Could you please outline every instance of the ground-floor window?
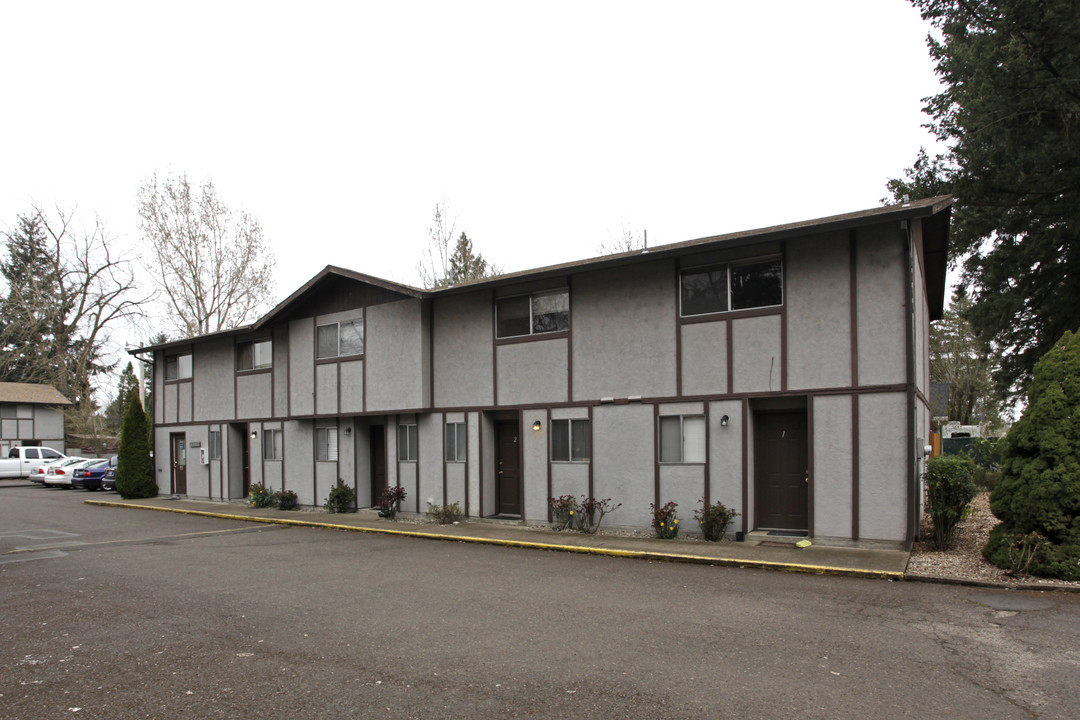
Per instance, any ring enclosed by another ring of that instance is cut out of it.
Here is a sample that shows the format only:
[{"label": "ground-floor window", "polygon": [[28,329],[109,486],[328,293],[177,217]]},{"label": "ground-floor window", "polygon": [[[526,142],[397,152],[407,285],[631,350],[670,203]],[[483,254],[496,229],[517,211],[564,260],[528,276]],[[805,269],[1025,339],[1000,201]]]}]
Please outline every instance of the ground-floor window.
[{"label": "ground-floor window", "polygon": [[282,431],[279,429],[266,429],[263,435],[263,458],[266,460],[281,460],[283,455],[282,448]]},{"label": "ground-floor window", "polygon": [[209,459],[214,460],[220,460],[222,455],[221,431],[210,430],[209,433]]},{"label": "ground-floor window", "polygon": [[591,456],[590,423],[588,419],[557,419],[551,421],[551,461],[589,461]]},{"label": "ground-floor window", "polygon": [[418,436],[416,424],[402,424],[398,426],[398,459],[402,462],[415,462],[417,459],[417,454]]},{"label": "ground-floor window", "polygon": [[705,463],[705,419],[703,415],[660,416],[660,463]]},{"label": "ground-floor window", "polygon": [[316,461],[334,461],[338,460],[338,436],[336,427],[318,427],[316,430]]},{"label": "ground-floor window", "polygon": [[465,423],[458,423],[447,423],[445,427],[445,453],[447,462],[465,462],[467,451],[467,432]]}]

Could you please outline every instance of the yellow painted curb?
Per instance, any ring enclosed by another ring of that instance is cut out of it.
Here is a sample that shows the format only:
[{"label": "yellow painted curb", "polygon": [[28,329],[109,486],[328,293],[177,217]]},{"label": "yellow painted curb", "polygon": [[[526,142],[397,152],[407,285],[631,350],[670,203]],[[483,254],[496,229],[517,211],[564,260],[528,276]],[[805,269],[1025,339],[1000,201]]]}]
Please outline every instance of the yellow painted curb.
[{"label": "yellow painted curb", "polygon": [[316,521],[242,515],[112,501],[84,500],[85,504],[98,506],[150,510],[250,522],[322,528],[339,530],[501,546],[627,558],[733,567],[742,567],[791,571],[795,572],[869,578],[902,580],[905,575],[901,572],[865,570],[860,569],[743,559],[713,557],[688,554],[630,550],[514,540],[453,535],[442,533],[375,528]]}]

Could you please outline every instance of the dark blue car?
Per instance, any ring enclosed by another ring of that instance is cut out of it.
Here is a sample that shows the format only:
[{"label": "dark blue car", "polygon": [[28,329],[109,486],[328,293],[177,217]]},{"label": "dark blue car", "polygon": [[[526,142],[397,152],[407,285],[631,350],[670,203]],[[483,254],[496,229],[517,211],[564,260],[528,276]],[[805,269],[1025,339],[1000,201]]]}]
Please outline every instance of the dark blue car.
[{"label": "dark blue car", "polygon": [[100,489],[104,478],[107,471],[110,467],[115,465],[116,457],[109,459],[102,459],[74,471],[71,482],[73,487],[81,487],[91,491]]}]

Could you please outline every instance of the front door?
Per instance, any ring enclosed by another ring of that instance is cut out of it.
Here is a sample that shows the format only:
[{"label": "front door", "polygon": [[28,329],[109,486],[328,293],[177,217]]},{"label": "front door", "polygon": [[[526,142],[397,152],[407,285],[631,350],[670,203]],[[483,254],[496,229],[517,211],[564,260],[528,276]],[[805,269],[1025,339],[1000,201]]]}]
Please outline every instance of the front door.
[{"label": "front door", "polygon": [[250,458],[251,456],[251,442],[247,426],[242,431],[241,443],[242,479],[242,497],[247,498],[250,492],[251,478]]},{"label": "front door", "polygon": [[370,506],[374,507],[379,505],[382,492],[387,486],[387,472],[385,430],[385,425],[371,425],[369,429],[369,448],[371,461]]},{"label": "front door", "polygon": [[496,505],[498,514],[521,516],[521,509],[519,443],[520,435],[518,421],[497,423],[497,461]]},{"label": "front door", "polygon": [[807,438],[807,418],[805,410],[804,411],[756,413],[754,430],[755,440],[755,490],[756,528],[761,529],[801,531],[808,531],[809,497]]},{"label": "front door", "polygon": [[181,433],[170,434],[172,481],[172,494],[182,495],[186,495],[186,439],[185,434]]}]

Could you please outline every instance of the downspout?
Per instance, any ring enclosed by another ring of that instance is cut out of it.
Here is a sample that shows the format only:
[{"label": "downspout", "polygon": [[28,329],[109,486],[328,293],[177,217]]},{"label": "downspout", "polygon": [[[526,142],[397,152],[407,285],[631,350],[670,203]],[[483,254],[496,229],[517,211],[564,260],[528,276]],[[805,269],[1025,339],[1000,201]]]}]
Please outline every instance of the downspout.
[{"label": "downspout", "polygon": [[918,516],[918,484],[916,476],[915,456],[916,418],[916,369],[915,346],[915,326],[916,322],[914,280],[915,245],[912,238],[910,221],[901,221],[901,228],[905,235],[905,286],[907,319],[906,330],[907,377],[905,387],[907,401],[906,458],[908,490],[907,524],[904,548],[910,550],[920,518]]}]

